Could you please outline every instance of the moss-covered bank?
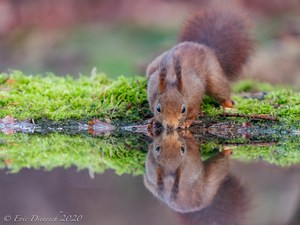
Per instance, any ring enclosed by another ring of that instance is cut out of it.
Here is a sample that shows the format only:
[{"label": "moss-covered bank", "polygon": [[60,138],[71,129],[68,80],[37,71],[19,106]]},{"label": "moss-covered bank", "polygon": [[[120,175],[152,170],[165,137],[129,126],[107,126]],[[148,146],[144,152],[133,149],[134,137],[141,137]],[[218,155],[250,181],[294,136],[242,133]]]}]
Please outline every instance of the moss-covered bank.
[{"label": "moss-covered bank", "polygon": [[[71,119],[90,119],[94,117],[99,119],[108,120],[122,120],[126,122],[138,122],[150,117],[151,115],[148,109],[146,95],[146,83],[145,79],[141,77],[129,78],[121,77],[114,81],[107,79],[105,75],[101,74],[93,74],[89,76],[82,76],[77,79],[69,77],[59,77],[52,74],[39,75],[35,76],[27,76],[18,71],[13,71],[12,73],[0,74],[0,118],[9,115],[18,119],[24,119],[28,118],[36,120],[41,118],[45,118],[53,120]],[[266,114],[271,115],[290,125],[299,126],[300,116],[300,94],[288,88],[278,87],[274,87],[270,85],[247,80],[236,83],[233,87],[233,99],[236,103],[234,110],[235,113],[248,114]],[[223,112],[221,108],[214,105],[210,99],[204,98],[203,107],[205,115],[214,116]],[[263,91],[267,92],[263,100],[243,98],[235,94],[245,91]]]},{"label": "moss-covered bank", "polygon": [[[69,77],[58,77],[52,74],[33,76],[26,76],[19,71],[14,71],[10,73],[0,75],[0,119],[8,115],[20,120],[27,119],[32,119],[38,124],[51,120],[56,121],[56,124],[64,124],[70,121],[88,121],[94,118],[120,124],[139,123],[152,116],[148,109],[146,95],[146,81],[143,77],[129,78],[121,77],[114,81],[109,80],[102,74],[94,74],[76,79]],[[233,110],[229,113],[253,115],[258,114],[265,114],[277,118],[279,121],[266,121],[262,126],[260,122],[254,121],[248,126],[249,118],[227,118],[218,115],[224,112],[212,99],[206,97],[202,105],[206,119],[214,123],[226,124],[227,123],[238,124],[236,135],[230,136],[232,130],[231,126],[220,129],[211,129],[206,136],[200,136],[201,140],[209,136],[202,146],[202,157],[207,158],[214,153],[215,149],[225,145],[233,146],[233,158],[245,161],[263,160],[282,166],[292,165],[300,162],[300,145],[299,138],[300,116],[300,94],[288,88],[278,87],[246,80],[236,83],[233,87],[233,98],[236,104]],[[17,172],[23,168],[43,168],[50,170],[56,167],[69,167],[74,165],[79,169],[87,169],[99,173],[108,168],[112,168],[119,174],[125,173],[142,174],[144,170],[144,163],[148,141],[144,136],[135,134],[123,133],[116,135],[96,137],[83,133],[60,134],[55,132],[46,135],[18,133],[10,135],[0,134],[0,168],[7,168],[12,172]],[[240,92],[263,91],[267,94],[260,99],[242,98]],[[256,136],[260,136],[269,144],[255,145]],[[260,126],[265,130],[260,133]],[[246,122],[246,127],[240,126]],[[251,138],[246,136],[251,135],[256,134]]]},{"label": "moss-covered bank", "polygon": [[33,119],[47,118],[52,120],[93,118],[94,117],[112,120],[125,118],[130,121],[139,120],[147,113],[146,92],[144,88],[146,84],[145,80],[141,78],[132,79],[121,77],[115,81],[108,80],[105,75],[101,74],[100,75],[82,76],[78,79],[74,79],[70,77],[59,77],[52,74],[39,75],[35,76],[25,76],[19,71],[15,71],[9,74],[0,74],[0,108],[1,106],[0,118],[9,115],[19,119],[24,119],[28,118]]}]

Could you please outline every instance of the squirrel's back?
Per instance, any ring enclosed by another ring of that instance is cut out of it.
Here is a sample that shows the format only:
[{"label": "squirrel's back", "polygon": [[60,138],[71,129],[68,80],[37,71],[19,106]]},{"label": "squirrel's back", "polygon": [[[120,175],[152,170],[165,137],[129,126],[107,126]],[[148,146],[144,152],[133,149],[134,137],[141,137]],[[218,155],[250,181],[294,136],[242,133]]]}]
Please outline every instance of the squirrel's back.
[{"label": "squirrel's back", "polygon": [[225,10],[208,10],[206,9],[196,14],[186,22],[179,36],[179,42],[194,42],[205,45],[212,49],[215,53],[222,68],[226,76],[231,80],[236,77],[249,57],[251,51],[253,47],[253,43],[247,32],[247,27],[246,22],[239,14]]}]

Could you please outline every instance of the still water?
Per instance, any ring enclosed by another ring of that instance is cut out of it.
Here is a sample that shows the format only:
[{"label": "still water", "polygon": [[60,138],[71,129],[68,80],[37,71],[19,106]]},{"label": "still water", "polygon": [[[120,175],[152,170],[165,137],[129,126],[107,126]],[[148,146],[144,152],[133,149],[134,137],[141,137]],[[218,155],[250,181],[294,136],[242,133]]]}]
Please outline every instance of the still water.
[{"label": "still water", "polygon": [[[263,160],[264,154],[256,160],[245,161],[238,153],[239,149],[210,144],[204,148],[203,141],[190,133],[164,132],[150,139],[142,138],[138,140],[139,144],[138,150],[125,151],[115,142],[107,142],[107,147],[101,142],[91,142],[104,139],[103,137],[87,137],[75,136],[71,139],[61,138],[58,143],[59,149],[54,143],[46,148],[42,144],[49,144],[45,137],[30,135],[13,136],[8,140],[3,140],[1,157],[5,165],[0,173],[0,224],[50,224],[115,225],[190,225],[195,224],[220,225],[300,225],[300,165],[296,163],[284,166],[277,166]],[[17,150],[14,145],[15,138],[25,143],[23,152],[10,152],[3,147],[9,144],[11,151]],[[45,158],[34,158],[36,145],[40,150],[39,155]],[[122,145],[129,149],[133,148],[131,140]],[[73,152],[64,153],[62,149],[67,149],[67,145],[72,147]],[[250,145],[249,150],[263,151],[256,146]],[[275,145],[271,150],[284,151],[279,147]],[[106,156],[103,148],[110,148]],[[214,149],[206,153],[210,145]],[[60,165],[55,162],[60,160],[64,163]],[[66,158],[75,160],[71,164]],[[124,142],[130,136],[122,137]],[[25,150],[26,146],[33,148]],[[117,152],[111,152],[114,147]],[[46,164],[58,165],[53,167]],[[86,155],[93,156],[89,159]],[[106,141],[112,139],[108,137]]]}]

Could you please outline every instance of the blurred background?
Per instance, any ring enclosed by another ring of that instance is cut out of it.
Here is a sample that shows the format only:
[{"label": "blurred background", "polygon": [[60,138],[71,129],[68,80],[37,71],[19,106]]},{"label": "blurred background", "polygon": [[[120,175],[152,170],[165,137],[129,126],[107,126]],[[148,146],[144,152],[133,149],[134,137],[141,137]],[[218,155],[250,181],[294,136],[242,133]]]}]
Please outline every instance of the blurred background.
[{"label": "blurred background", "polygon": [[93,67],[113,78],[122,75],[128,76],[143,75],[146,65],[156,56],[176,43],[177,34],[185,18],[191,14],[198,8],[210,6],[223,5],[245,11],[253,25],[251,33],[256,41],[256,50],[245,71],[244,75],[274,83],[284,83],[300,87],[300,0],[228,0],[224,1],[196,0],[141,0],[137,1],[127,0],[63,0],[0,0],[0,71],[5,72],[9,69],[18,69],[30,74],[53,72],[59,75],[69,74],[73,76],[80,74],[89,74]]},{"label": "blurred background", "polygon": [[[10,69],[17,69],[29,74],[52,72],[58,75],[71,75],[75,77],[80,74],[89,75],[93,67],[113,78],[122,75],[128,76],[143,75],[147,64],[155,57],[176,43],[177,34],[185,19],[200,7],[223,5],[245,11],[252,23],[251,33],[256,41],[256,50],[244,72],[245,76],[268,82],[293,85],[296,89],[300,89],[300,0],[226,0],[222,1],[198,0],[65,0],[0,0],[0,72],[6,72]],[[95,180],[91,180],[87,172],[77,173],[75,169],[69,170],[58,169],[48,174],[41,171],[26,171],[13,175],[7,175],[3,170],[0,174],[0,216],[10,213],[29,215],[36,213],[47,216],[55,215],[59,209],[69,213],[83,213],[87,221],[83,224],[95,224],[95,221],[106,221],[102,224],[158,224],[162,221],[166,224],[179,224],[173,212],[155,199],[144,187],[142,177],[133,178],[128,175],[121,177],[114,175],[112,171],[96,176]],[[236,162],[232,169],[246,186],[255,188],[253,193],[257,196],[250,219],[257,225],[295,225],[299,224],[300,195],[299,188],[299,166],[292,168],[279,168],[267,165],[246,165]]]}]

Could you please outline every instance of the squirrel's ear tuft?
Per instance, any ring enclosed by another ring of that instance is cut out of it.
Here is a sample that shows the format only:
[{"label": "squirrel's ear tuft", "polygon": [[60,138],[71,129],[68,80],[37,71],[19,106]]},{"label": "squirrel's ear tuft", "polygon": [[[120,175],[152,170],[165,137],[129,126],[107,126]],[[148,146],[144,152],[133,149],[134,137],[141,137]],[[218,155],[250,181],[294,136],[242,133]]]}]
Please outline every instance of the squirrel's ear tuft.
[{"label": "squirrel's ear tuft", "polygon": [[179,57],[175,56],[174,56],[173,60],[173,64],[175,73],[177,80],[177,85],[178,89],[182,94],[183,89],[182,78],[181,74],[182,70],[181,72],[181,67]]},{"label": "squirrel's ear tuft", "polygon": [[161,70],[159,76],[159,88],[158,86],[159,93],[162,93],[164,91],[165,87],[165,80],[166,74],[165,72]]},{"label": "squirrel's ear tuft", "polygon": [[167,65],[165,61],[167,60],[163,59],[167,57],[164,57],[161,62],[159,70],[159,82],[158,87],[159,93],[162,93],[164,91],[165,87],[165,83],[167,72]]},{"label": "squirrel's ear tuft", "polygon": [[156,191],[158,195],[161,195],[164,189],[163,173],[163,171],[161,167],[162,166],[157,166],[156,171],[157,178],[156,183],[157,187]]},{"label": "squirrel's ear tuft", "polygon": [[176,201],[176,200],[178,196],[179,190],[179,186],[181,174],[181,169],[180,167],[178,168],[177,169],[175,173],[175,177],[173,186],[171,192],[171,199],[172,201]]}]

